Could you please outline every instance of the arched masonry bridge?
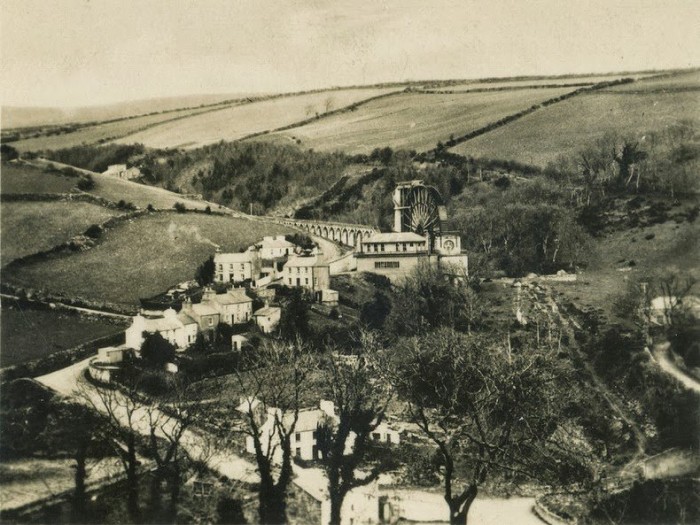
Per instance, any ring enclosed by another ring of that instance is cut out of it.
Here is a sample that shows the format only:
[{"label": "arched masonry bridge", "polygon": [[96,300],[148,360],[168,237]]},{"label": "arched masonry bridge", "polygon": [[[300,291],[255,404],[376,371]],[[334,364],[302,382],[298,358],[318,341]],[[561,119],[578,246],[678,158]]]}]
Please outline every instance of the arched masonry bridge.
[{"label": "arched masonry bridge", "polygon": [[310,220],[292,219],[276,219],[279,223],[306,231],[313,235],[317,236],[349,246],[359,248],[361,242],[380,230],[370,226],[335,222],[326,222]]}]

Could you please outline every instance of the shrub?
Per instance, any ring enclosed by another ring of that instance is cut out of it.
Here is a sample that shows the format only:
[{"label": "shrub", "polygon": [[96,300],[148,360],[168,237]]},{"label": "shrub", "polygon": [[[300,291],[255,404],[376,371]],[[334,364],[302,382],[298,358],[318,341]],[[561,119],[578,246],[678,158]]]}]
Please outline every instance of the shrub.
[{"label": "shrub", "polygon": [[173,205],[173,207],[177,213],[185,213],[187,209],[185,205],[182,203],[178,202]]},{"label": "shrub", "polygon": [[80,179],[77,184],[78,189],[82,191],[89,191],[95,188],[95,184],[94,180],[91,175],[87,174]]},{"label": "shrub", "polygon": [[85,235],[91,238],[95,239],[99,238],[102,233],[102,229],[99,225],[95,224],[93,224],[85,231]]}]

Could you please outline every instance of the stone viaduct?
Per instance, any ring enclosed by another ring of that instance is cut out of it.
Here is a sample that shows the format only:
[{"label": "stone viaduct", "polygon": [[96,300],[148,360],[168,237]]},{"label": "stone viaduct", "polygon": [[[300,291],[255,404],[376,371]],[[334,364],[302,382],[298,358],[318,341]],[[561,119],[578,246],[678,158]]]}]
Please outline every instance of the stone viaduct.
[{"label": "stone viaduct", "polygon": [[352,247],[359,248],[361,242],[379,230],[371,226],[333,222],[326,222],[310,220],[290,219],[275,219],[278,223],[304,230],[314,235]]}]

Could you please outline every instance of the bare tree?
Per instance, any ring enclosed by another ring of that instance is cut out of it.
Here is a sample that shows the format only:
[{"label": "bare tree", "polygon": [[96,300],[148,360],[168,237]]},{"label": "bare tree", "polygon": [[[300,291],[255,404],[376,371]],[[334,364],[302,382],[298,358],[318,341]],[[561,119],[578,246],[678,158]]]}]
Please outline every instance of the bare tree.
[{"label": "bare tree", "polygon": [[[162,480],[167,480],[170,491],[169,517],[175,517],[181,486],[181,467],[180,463],[182,444],[190,429],[203,414],[203,405],[189,400],[188,390],[186,385],[176,382],[165,396],[145,399],[144,409],[148,426],[148,448],[150,455],[156,462],[156,467],[152,481],[151,494],[152,506],[157,512],[160,508],[160,485]],[[205,461],[211,451],[206,435],[196,434],[196,446],[189,447],[188,451],[196,460]]]},{"label": "bare tree", "polygon": [[92,387],[84,381],[78,386],[79,397],[99,412],[106,415],[106,420],[115,450],[122,463],[127,479],[127,509],[131,520],[138,520],[140,515],[139,502],[138,468],[140,463],[137,456],[138,424],[143,414],[139,412],[140,403],[138,390],[135,384],[124,387],[123,391],[108,386]]},{"label": "bare tree", "polygon": [[293,475],[291,439],[294,434],[307,385],[307,377],[314,367],[314,360],[307,347],[298,340],[291,344],[275,341],[264,344],[255,355],[244,358],[241,369],[247,371],[235,373],[241,389],[248,396],[239,408],[243,411],[242,431],[252,442],[260,479],[259,494],[259,515],[261,523],[286,523],[286,492]]},{"label": "bare tree", "polygon": [[340,356],[328,351],[321,367],[325,373],[325,390],[334,404],[336,417],[327,421],[318,431],[317,445],[321,454],[322,465],[327,476],[330,501],[330,524],[337,525],[341,524],[341,511],[344,499],[351,490],[368,484],[376,480],[383,470],[382,462],[376,462],[366,474],[358,476],[358,470],[366,459],[371,435],[383,421],[388,404],[392,397],[391,392],[379,381],[371,363],[380,346],[375,334],[363,331],[360,335],[360,348],[357,354],[350,356]]},{"label": "bare tree", "polygon": [[460,334],[447,328],[401,342],[393,352],[397,356],[389,369],[389,378],[402,398],[408,402],[408,411],[412,419],[435,446],[444,464],[442,471],[444,498],[448,505],[451,524],[465,524],[470,507],[477,495],[479,488],[494,470],[499,469],[532,476],[528,462],[544,449],[547,437],[555,430],[562,396],[553,390],[558,373],[547,353],[534,348],[514,352],[507,343],[497,344],[477,336]]}]

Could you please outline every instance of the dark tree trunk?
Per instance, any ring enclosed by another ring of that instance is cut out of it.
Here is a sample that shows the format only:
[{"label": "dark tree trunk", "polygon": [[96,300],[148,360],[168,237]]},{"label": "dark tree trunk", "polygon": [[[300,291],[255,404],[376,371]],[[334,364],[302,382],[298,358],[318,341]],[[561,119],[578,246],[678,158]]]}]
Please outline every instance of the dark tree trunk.
[{"label": "dark tree trunk", "polygon": [[470,488],[465,498],[456,498],[449,502],[448,502],[450,510],[450,525],[467,525],[467,518],[469,510],[476,496],[477,492],[476,488]]},{"label": "dark tree trunk", "polygon": [[286,504],[286,494],[274,487],[265,487],[261,486],[259,493],[259,514],[261,523],[275,525],[287,523]]},{"label": "dark tree trunk", "polygon": [[138,521],[139,515],[139,510],[138,499],[139,493],[137,469],[137,461],[136,452],[135,437],[132,433],[127,440],[127,482],[128,486],[127,507],[130,518],[134,521]]},{"label": "dark tree trunk", "polygon": [[170,498],[170,516],[174,519],[177,513],[177,507],[179,502],[180,488],[181,481],[179,463],[175,460],[171,465],[169,478]]},{"label": "dark tree trunk", "polygon": [[151,480],[150,491],[150,503],[153,516],[158,516],[161,510],[161,494],[160,487],[161,489],[162,472],[160,467],[157,467],[153,472]]},{"label": "dark tree trunk", "polygon": [[87,442],[80,442],[76,451],[75,483],[75,488],[73,500],[73,511],[76,521],[81,522],[85,521],[86,492],[85,489],[86,470]]},{"label": "dark tree trunk", "polygon": [[341,513],[343,501],[346,494],[340,490],[336,489],[330,491],[330,520],[329,525],[340,525],[341,521]]}]

